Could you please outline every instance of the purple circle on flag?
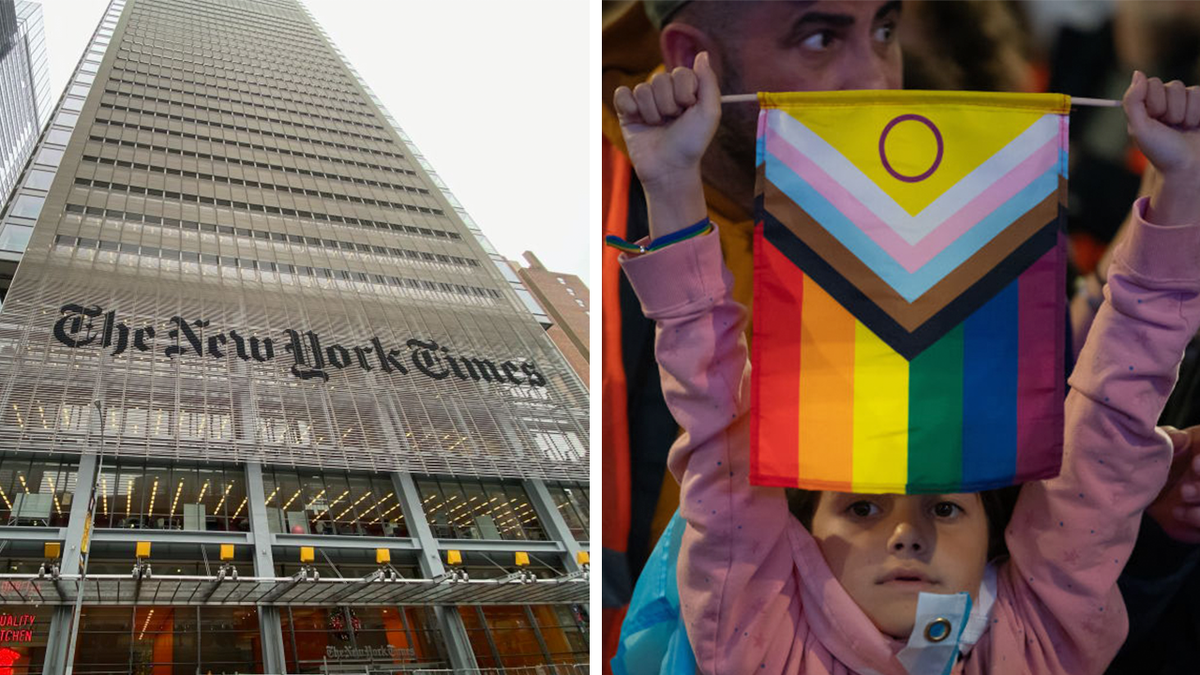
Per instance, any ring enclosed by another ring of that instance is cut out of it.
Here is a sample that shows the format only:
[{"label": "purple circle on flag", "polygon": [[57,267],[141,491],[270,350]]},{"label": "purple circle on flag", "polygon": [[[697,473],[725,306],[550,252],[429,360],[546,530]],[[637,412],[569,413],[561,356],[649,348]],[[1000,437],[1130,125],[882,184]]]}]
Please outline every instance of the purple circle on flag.
[{"label": "purple circle on flag", "polygon": [[[879,141],[879,151],[881,160],[885,169],[895,178],[902,181],[912,183],[919,182],[931,176],[941,163],[944,149],[943,140],[939,130],[933,122],[924,116],[913,114],[904,114],[894,118],[885,126]],[[933,133],[937,144],[936,157],[927,171],[915,176],[906,176],[899,173],[891,166],[886,156],[885,145],[888,134],[898,123],[910,120],[917,121],[926,125]]]}]

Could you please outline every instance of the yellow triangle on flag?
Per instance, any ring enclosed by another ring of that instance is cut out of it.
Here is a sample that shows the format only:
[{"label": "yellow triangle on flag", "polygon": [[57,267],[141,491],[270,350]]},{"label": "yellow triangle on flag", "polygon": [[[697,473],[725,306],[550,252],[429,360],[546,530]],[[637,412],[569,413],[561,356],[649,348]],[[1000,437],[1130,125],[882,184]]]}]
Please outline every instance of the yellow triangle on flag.
[{"label": "yellow triangle on flag", "polygon": [[[941,195],[1024,132],[1044,114],[1069,108],[1069,98],[1059,95],[1018,95],[1040,100],[1041,105],[1030,105],[1030,115],[1013,115],[1011,109],[1001,110],[987,105],[987,97],[998,95],[972,92],[928,92],[928,97],[912,96],[915,92],[851,91],[789,94],[761,94],[765,106],[768,102],[782,104],[781,98],[787,97],[787,112],[836,149],[911,215],[915,216]],[[831,98],[844,105],[837,115],[830,115],[828,106]],[[960,105],[945,105],[947,96],[963,99]],[[938,141],[934,128],[941,139],[941,157],[938,161]],[[916,179],[927,173],[921,180],[905,181],[895,175]],[[811,101],[813,109],[794,105]],[[891,100],[896,93],[905,95],[905,100]],[[887,164],[881,159],[881,138]],[[982,103],[971,101],[966,96],[980,98]],[[862,133],[845,133],[849,127]]]}]

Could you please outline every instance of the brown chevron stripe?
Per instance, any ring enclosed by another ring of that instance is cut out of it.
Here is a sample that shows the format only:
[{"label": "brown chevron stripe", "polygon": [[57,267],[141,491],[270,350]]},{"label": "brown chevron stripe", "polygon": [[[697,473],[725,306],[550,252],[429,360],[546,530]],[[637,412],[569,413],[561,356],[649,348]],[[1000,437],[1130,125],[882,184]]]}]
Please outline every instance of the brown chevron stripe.
[{"label": "brown chevron stripe", "polygon": [[769,180],[761,178],[765,208],[849,282],[860,290],[906,330],[912,332],[978,281],[1026,240],[1058,215],[1059,205],[1066,193],[1066,181],[1060,176],[1057,190],[1023,215],[914,302],[909,303]]}]

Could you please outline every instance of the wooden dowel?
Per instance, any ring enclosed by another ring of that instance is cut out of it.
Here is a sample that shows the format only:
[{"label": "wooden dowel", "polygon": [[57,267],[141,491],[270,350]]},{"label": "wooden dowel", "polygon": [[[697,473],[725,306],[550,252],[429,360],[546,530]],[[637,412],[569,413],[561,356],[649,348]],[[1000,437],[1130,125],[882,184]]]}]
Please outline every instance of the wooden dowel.
[{"label": "wooden dowel", "polygon": [[[1089,98],[1083,97],[1072,97],[1071,102],[1072,106],[1094,107],[1121,107],[1121,100]],[[757,94],[740,94],[738,95],[725,95],[721,97],[721,103],[757,102]]]},{"label": "wooden dowel", "polygon": [[1071,102],[1072,106],[1101,107],[1119,107],[1123,104],[1120,100],[1088,98],[1083,97],[1072,97]]}]

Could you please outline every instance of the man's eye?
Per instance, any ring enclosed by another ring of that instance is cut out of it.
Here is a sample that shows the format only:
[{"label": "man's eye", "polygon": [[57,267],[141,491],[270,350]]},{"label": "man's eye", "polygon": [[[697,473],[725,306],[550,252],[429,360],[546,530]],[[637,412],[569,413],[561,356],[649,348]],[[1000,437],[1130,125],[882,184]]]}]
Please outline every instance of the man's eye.
[{"label": "man's eye", "polygon": [[895,38],[895,24],[889,24],[891,23],[882,25],[875,29],[874,34],[874,39],[879,42],[884,43],[891,43]]},{"label": "man's eye", "polygon": [[847,510],[855,516],[866,518],[879,512],[879,508],[874,504],[864,501],[859,501],[850,505]]},{"label": "man's eye", "polygon": [[933,507],[933,512],[936,517],[943,518],[949,518],[958,515],[963,510],[958,505],[951,502],[939,502]]},{"label": "man's eye", "polygon": [[805,49],[813,51],[824,51],[830,48],[835,39],[834,34],[830,31],[819,31],[807,37],[801,41],[801,46]]}]

